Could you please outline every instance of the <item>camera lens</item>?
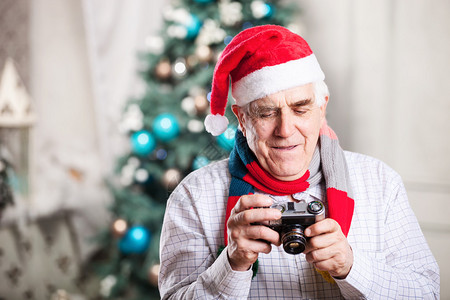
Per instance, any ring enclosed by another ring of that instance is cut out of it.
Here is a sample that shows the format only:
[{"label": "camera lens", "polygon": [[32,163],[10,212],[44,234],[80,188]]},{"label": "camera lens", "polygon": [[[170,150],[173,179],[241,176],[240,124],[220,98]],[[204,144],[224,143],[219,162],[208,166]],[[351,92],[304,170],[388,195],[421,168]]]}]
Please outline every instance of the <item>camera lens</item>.
[{"label": "camera lens", "polygon": [[306,239],[303,232],[303,227],[297,224],[296,225],[288,226],[285,229],[282,234],[281,240],[283,244],[283,247],[286,253],[293,254],[297,254],[301,253],[305,250],[306,244]]}]

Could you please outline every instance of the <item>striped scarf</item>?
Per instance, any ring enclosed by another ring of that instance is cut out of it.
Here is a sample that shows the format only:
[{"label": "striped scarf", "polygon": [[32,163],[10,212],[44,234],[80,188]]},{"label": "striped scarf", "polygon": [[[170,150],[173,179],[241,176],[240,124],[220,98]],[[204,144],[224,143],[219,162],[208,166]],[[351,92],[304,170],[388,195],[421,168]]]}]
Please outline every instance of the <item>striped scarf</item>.
[{"label": "striped scarf", "polygon": [[[324,177],[326,188],[326,194],[328,205],[328,217],[333,219],[338,222],[345,236],[347,236],[349,231],[354,209],[354,201],[352,197],[348,171],[344,153],[340,146],[336,135],[332,129],[325,123],[320,131],[319,142],[308,170],[302,177],[296,180],[288,182],[279,180],[275,178],[266,171],[259,165],[255,156],[248,146],[247,142],[239,128],[236,133],[234,148],[230,155],[229,162],[229,169],[231,176],[231,180],[227,205],[225,225],[227,224],[231,211],[239,199],[243,195],[254,194],[255,188],[271,195],[290,195],[305,191],[311,186],[318,184]],[[228,241],[227,226],[225,226],[224,239],[225,246]]]}]

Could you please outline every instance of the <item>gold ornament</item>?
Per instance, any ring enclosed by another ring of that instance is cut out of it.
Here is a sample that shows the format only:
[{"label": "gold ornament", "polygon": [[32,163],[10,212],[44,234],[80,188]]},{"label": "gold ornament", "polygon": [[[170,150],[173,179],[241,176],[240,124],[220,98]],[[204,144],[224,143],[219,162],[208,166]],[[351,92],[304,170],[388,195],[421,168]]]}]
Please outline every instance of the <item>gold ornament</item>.
[{"label": "gold ornament", "polygon": [[197,47],[195,53],[199,60],[199,61],[204,62],[210,62],[213,56],[213,52],[210,47],[209,47],[205,45],[201,45]]},{"label": "gold ornament", "polygon": [[182,178],[180,171],[177,169],[171,168],[173,169],[168,169],[164,174],[162,179],[163,183],[168,190],[173,190],[178,184],[181,180],[181,176]]},{"label": "gold ornament", "polygon": [[203,131],[204,129],[204,124],[202,121],[194,119],[192,119],[188,122],[187,127],[190,132],[197,133],[199,133]]},{"label": "gold ornament", "polygon": [[217,62],[218,62],[223,52],[224,51],[220,51],[216,53],[214,57],[216,63]]},{"label": "gold ornament", "polygon": [[189,97],[185,97],[181,102],[181,108],[190,116],[194,116],[196,113],[195,101],[193,97],[187,96]]},{"label": "gold ornament", "polygon": [[200,94],[196,96],[195,96],[194,100],[195,104],[195,107],[197,111],[197,114],[204,114],[207,110],[209,106],[209,103],[207,99],[205,94]]},{"label": "gold ornament", "polygon": [[112,230],[114,235],[118,237],[121,237],[127,232],[128,226],[127,222],[123,219],[118,219],[116,220],[115,220],[112,226]]},{"label": "gold ornament", "polygon": [[158,79],[162,80],[166,80],[170,78],[171,77],[172,67],[169,61],[170,60],[161,60],[157,65],[155,69],[155,73]]},{"label": "gold ornament", "polygon": [[53,294],[52,293],[51,300],[70,300],[71,298],[69,294],[64,290],[60,289],[56,290]]},{"label": "gold ornament", "polygon": [[189,55],[186,60],[186,65],[187,63],[188,68],[192,69],[196,67],[197,66],[199,62],[199,58],[196,55],[192,54],[194,55]]},{"label": "gold ornament", "polygon": [[203,93],[204,95],[206,92],[202,87],[194,85],[195,86],[192,86],[189,90],[189,92],[188,92],[190,96],[194,97],[198,95]]},{"label": "gold ornament", "polygon": [[155,264],[150,268],[148,273],[149,281],[153,286],[158,286],[158,281],[160,266],[159,264]]}]

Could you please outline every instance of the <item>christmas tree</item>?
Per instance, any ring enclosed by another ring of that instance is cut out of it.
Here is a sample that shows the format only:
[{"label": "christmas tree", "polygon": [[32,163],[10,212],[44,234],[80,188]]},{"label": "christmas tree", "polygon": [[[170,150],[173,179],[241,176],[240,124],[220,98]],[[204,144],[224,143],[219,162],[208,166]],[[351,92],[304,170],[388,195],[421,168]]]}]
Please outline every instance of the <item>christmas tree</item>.
[{"label": "christmas tree", "polygon": [[[9,205],[13,204],[13,196],[11,188],[9,184],[8,175],[8,171],[10,168],[9,164],[5,159],[1,157],[1,150],[0,153],[0,218],[1,220],[2,213],[8,204]],[[0,141],[0,143],[0,150],[2,146]]]},{"label": "christmas tree", "polygon": [[[114,201],[111,207],[113,222],[99,239],[104,253],[101,264],[96,267],[101,279],[101,296],[110,299],[159,299],[157,280],[159,265],[159,240],[166,201],[171,192],[185,175],[213,161],[227,157],[233,146],[236,123],[231,123],[226,132],[215,138],[204,130],[203,121],[210,108],[208,100],[214,66],[223,49],[238,32],[250,27],[265,24],[278,24],[296,30],[290,21],[296,7],[292,2],[269,0],[262,1],[256,0],[229,1],[223,0],[177,0],[163,11],[164,25],[160,34],[147,38],[148,52],[138,54],[142,67],[140,72],[147,88],[142,98],[128,100],[120,127],[129,137],[132,151],[119,159],[116,168],[118,183],[110,184],[114,194]],[[235,119],[228,107],[227,112],[229,121]]]}]

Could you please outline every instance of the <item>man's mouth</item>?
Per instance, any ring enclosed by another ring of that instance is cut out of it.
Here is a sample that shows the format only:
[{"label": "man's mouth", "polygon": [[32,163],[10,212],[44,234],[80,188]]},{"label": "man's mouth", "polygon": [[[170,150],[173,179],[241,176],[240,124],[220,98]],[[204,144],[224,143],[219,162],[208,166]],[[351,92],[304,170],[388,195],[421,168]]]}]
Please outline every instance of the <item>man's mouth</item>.
[{"label": "man's mouth", "polygon": [[284,150],[286,151],[291,150],[297,147],[297,145],[293,145],[289,146],[279,146],[275,147],[277,146],[271,147],[277,150]]}]

